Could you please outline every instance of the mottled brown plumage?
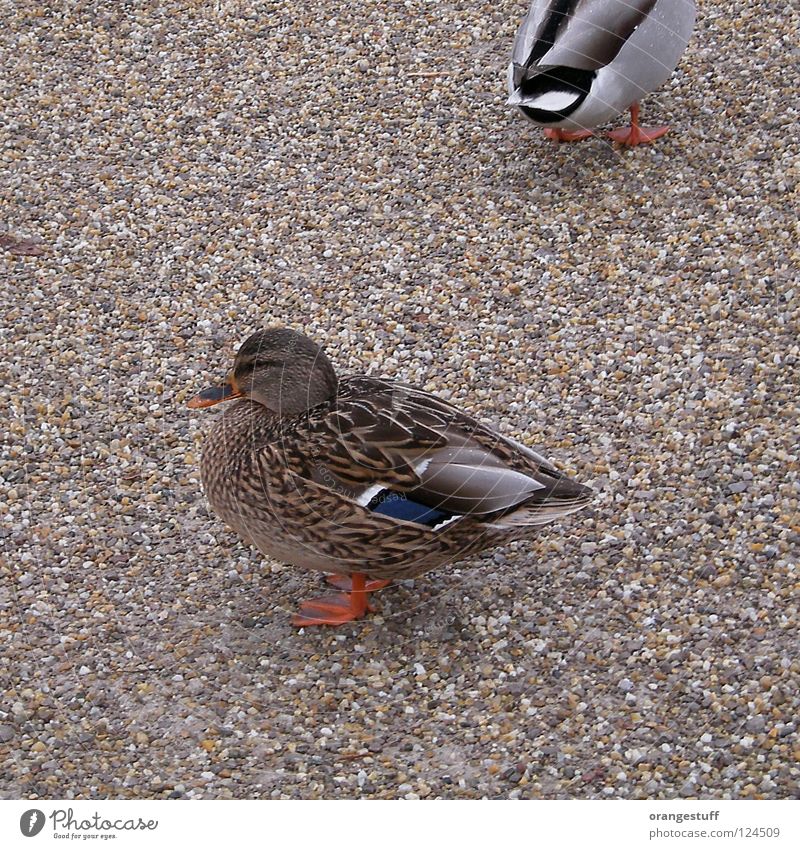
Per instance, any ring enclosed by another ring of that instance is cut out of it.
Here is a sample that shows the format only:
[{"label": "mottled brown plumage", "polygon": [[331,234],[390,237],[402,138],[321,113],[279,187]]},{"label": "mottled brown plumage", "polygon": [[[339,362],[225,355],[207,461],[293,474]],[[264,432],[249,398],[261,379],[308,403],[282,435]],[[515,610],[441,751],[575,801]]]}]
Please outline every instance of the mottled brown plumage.
[{"label": "mottled brown plumage", "polygon": [[305,568],[343,575],[358,573],[380,578],[409,578],[475,552],[534,534],[536,526],[578,510],[590,500],[591,490],[566,478],[541,456],[431,394],[385,378],[354,377],[338,380],[325,354],[308,338],[280,328],[254,333],[239,350],[233,371],[223,386],[204,391],[189,404],[196,408],[239,397],[224,413],[205,442],[201,470],[205,492],[216,514],[267,556]]}]

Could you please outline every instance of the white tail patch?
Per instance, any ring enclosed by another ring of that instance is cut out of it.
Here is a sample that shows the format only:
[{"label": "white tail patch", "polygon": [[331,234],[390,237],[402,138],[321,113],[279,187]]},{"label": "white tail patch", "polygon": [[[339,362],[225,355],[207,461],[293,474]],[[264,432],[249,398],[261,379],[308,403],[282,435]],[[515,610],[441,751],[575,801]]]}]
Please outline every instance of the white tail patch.
[{"label": "white tail patch", "polygon": [[534,97],[522,97],[519,104],[530,108],[556,112],[561,111],[569,107],[579,99],[581,94],[573,90],[553,90],[544,92]]}]

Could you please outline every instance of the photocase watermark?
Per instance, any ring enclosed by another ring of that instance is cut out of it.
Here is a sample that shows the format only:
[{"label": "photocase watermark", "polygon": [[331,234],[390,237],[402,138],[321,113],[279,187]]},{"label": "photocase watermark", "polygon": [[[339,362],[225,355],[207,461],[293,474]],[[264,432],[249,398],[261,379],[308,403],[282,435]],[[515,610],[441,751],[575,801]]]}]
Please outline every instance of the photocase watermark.
[{"label": "photocase watermark", "polygon": [[29,809],[22,814],[20,818],[20,830],[22,834],[28,837],[33,837],[39,834],[42,830],[45,824],[46,818],[44,813],[38,809]]},{"label": "photocase watermark", "polygon": [[114,839],[117,832],[152,831],[158,827],[158,820],[137,818],[125,818],[109,819],[96,812],[91,817],[76,818],[72,808],[63,809],[57,808],[46,816],[43,811],[36,809],[28,809],[20,816],[20,830],[26,837],[34,837],[44,830],[48,818],[51,822],[53,837],[63,839]]}]

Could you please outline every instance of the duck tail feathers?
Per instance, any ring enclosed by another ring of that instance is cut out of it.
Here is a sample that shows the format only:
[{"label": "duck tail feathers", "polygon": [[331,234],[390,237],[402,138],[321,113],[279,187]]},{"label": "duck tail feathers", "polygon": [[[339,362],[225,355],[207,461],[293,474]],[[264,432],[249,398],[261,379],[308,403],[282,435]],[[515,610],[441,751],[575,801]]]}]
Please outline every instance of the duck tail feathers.
[{"label": "duck tail feathers", "polygon": [[566,478],[561,478],[545,490],[538,492],[515,509],[495,518],[488,525],[493,528],[504,529],[543,525],[574,513],[588,505],[594,496],[594,490]]}]

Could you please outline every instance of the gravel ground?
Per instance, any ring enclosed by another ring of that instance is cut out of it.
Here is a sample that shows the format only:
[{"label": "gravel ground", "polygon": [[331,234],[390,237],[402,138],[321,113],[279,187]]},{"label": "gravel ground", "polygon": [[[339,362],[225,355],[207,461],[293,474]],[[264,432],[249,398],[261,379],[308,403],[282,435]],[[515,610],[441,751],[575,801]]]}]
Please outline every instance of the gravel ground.
[{"label": "gravel ground", "polygon": [[[673,79],[642,106],[645,122],[672,121],[675,131],[651,147],[619,152],[601,139],[556,147],[504,105],[504,71],[524,0],[481,2],[95,2],[31,3],[15,0],[0,7],[3,191],[0,195],[3,441],[1,448],[0,792],[5,797],[789,798],[798,794],[800,667],[798,656],[798,340],[796,82],[798,9],[782,2],[704,1],[694,39]],[[320,578],[258,557],[208,513],[199,489],[199,446],[215,414],[186,410],[185,400],[226,368],[238,341],[270,322],[302,328],[324,344],[341,371],[379,371],[432,388],[541,448],[599,493],[594,506],[522,543],[380,593],[380,616],[336,630],[294,631],[286,613]]]}]

